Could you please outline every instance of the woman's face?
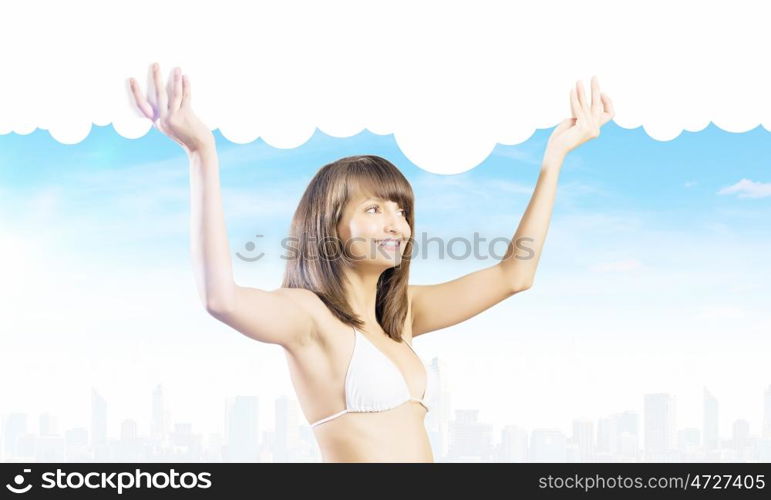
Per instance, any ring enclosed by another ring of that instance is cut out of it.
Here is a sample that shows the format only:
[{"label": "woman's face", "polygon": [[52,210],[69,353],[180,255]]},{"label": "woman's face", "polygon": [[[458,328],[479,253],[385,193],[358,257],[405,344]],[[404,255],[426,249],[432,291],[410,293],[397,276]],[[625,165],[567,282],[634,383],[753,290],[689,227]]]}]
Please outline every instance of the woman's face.
[{"label": "woman's face", "polygon": [[[338,233],[344,246],[346,254],[357,263],[378,264],[388,267],[398,266],[401,262],[404,250],[411,235],[411,231],[407,219],[406,209],[393,202],[362,194],[351,198],[344,209],[342,217],[338,225]],[[395,240],[396,245],[390,244],[382,240]]]}]

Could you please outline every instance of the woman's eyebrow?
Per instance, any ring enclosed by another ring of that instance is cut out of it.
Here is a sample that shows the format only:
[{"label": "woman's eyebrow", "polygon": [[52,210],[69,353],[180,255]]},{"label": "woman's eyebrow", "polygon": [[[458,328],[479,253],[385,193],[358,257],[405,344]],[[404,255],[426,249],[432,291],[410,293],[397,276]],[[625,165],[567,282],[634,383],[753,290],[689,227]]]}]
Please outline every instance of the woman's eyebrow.
[{"label": "woman's eyebrow", "polygon": [[[366,199],[361,204],[366,203],[373,200],[383,202],[388,202],[392,200],[386,200],[381,198],[375,197],[371,197]],[[393,203],[397,203],[397,204],[399,203],[395,202]]]},{"label": "woman's eyebrow", "polygon": [[[386,203],[390,201],[391,200],[385,200],[381,198],[377,197],[371,197],[366,199],[358,205],[359,207],[368,203],[374,200],[382,203]],[[397,202],[392,202],[396,204],[399,209],[403,209],[402,205]]]}]

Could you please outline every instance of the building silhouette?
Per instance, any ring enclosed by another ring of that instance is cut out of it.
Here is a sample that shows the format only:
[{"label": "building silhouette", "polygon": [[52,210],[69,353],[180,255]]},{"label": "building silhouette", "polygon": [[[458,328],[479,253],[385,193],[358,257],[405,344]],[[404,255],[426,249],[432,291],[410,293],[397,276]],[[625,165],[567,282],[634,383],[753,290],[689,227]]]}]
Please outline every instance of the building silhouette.
[{"label": "building silhouette", "polygon": [[646,459],[653,461],[669,461],[672,457],[672,453],[674,449],[675,423],[675,401],[672,395],[664,393],[646,394],[644,398],[644,434]]}]

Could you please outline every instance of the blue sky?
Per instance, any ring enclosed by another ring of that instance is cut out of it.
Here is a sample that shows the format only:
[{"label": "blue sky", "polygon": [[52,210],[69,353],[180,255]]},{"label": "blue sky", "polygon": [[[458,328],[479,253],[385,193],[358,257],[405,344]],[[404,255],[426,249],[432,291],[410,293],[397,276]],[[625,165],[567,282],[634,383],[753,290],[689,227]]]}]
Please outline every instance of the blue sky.
[{"label": "blue sky", "polygon": [[[754,396],[743,399],[730,389],[740,382],[754,395],[771,382],[759,356],[771,347],[770,268],[765,260],[771,253],[771,135],[760,127],[740,135],[711,127],[664,143],[652,139],[640,128],[628,131],[612,123],[604,126],[601,137],[570,153],[561,172],[553,218],[533,288],[460,325],[416,339],[426,358],[436,355],[454,362],[459,375],[454,387],[459,402],[487,410],[490,421],[567,426],[558,415],[595,416],[632,407],[645,390],[700,394],[701,384],[708,384],[727,409],[757,425]],[[189,361],[216,350],[220,361],[207,360],[218,382],[207,386],[213,395],[224,386],[239,387],[228,375],[234,356],[252,356],[283,374],[283,356],[241,338],[200,312],[188,259],[188,171],[183,150],[154,129],[141,139],[127,140],[108,127],[94,127],[87,139],[76,145],[61,145],[42,129],[25,136],[0,135],[0,265],[6,279],[0,352],[16,354],[5,368],[63,363],[61,355],[41,355],[41,339],[71,356],[82,356],[87,368],[77,376],[62,364],[62,376],[74,386],[92,379],[122,387],[116,363],[133,363],[148,372],[147,388],[161,381],[183,388]],[[241,284],[272,289],[280,285],[282,261],[277,257],[295,206],[309,180],[319,167],[340,157],[363,153],[385,156],[402,170],[415,189],[417,230],[435,236],[472,238],[475,231],[489,238],[512,236],[532,194],[549,130],[538,130],[527,142],[513,146],[499,145],[481,165],[463,174],[445,176],[428,173],[409,163],[392,138],[364,132],[344,140],[317,132],[309,142],[295,149],[274,149],[260,140],[244,145],[230,143],[216,131],[228,233],[233,254],[253,240],[268,257],[254,264],[234,260],[236,279]],[[414,263],[412,283],[444,282],[494,262],[469,259],[457,261],[432,258]],[[541,398],[544,393],[566,391],[560,407],[555,401],[526,410],[479,388],[491,377],[529,377],[512,389],[512,401]],[[3,400],[35,405],[33,395],[47,393],[40,379],[9,389]],[[698,400],[683,409],[684,425],[698,422]],[[576,387],[563,382],[595,386],[576,400]],[[181,342],[190,350],[184,358],[170,354]],[[243,392],[269,391],[242,382]],[[256,369],[248,357],[243,357],[244,371]],[[291,391],[286,377],[280,377],[282,390]],[[656,374],[645,373],[654,364]]]},{"label": "blue sky", "polygon": [[[746,178],[755,182],[768,182],[771,138],[761,126],[743,134],[727,133],[711,125],[698,133],[685,132],[674,141],[661,142],[650,139],[641,128],[629,131],[610,124],[604,128],[601,138],[580,147],[569,155],[561,175],[554,217],[581,212],[634,213],[636,219],[662,229],[699,232],[723,224],[740,233],[767,237],[771,228],[762,222],[768,219],[771,197],[742,198],[737,194],[721,195],[717,192]],[[538,166],[549,130],[540,130],[527,142],[514,146],[499,145],[482,164],[466,173],[448,176],[426,173],[409,162],[399,151],[391,136],[378,136],[365,131],[351,138],[339,139],[317,132],[307,144],[292,150],[273,149],[260,140],[244,145],[232,144],[217,133],[224,189],[233,191],[233,198],[223,198],[232,238],[255,227],[277,237],[285,233],[294,205],[311,176],[320,166],[339,157],[366,152],[390,158],[416,186],[418,228],[448,227],[467,230],[495,215],[503,218],[499,225],[490,227],[496,234],[511,236],[529,198],[538,172]],[[36,197],[55,199],[58,216],[145,227],[146,217],[172,216],[187,209],[186,160],[180,148],[153,128],[142,140],[128,140],[114,133],[111,127],[94,127],[88,138],[77,145],[60,145],[42,129],[26,136],[3,135],[0,153],[0,187],[4,192],[2,208],[17,215],[5,222],[31,229],[18,214]],[[179,238],[164,239],[153,233],[153,243],[141,248],[150,251]],[[115,204],[116,200],[134,199],[136,203]],[[134,233],[125,236],[136,242]]]}]

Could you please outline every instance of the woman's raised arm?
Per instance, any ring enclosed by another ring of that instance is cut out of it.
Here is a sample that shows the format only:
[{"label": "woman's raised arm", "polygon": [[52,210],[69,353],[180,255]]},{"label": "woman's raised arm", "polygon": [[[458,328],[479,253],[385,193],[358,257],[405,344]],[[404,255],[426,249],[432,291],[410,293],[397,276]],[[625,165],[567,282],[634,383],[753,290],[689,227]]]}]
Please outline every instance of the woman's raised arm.
[{"label": "woman's raised arm", "polygon": [[[460,323],[472,317],[515,294],[532,287],[535,275],[550,222],[555,199],[559,174],[565,155],[586,141],[599,136],[600,128],[615,115],[610,97],[600,92],[598,80],[594,76],[591,83],[591,103],[584,95],[582,82],[578,81],[575,88],[570,93],[571,117],[561,122],[553,131],[548,141],[539,177],[533,195],[502,260],[494,265],[447,282],[434,285],[413,285],[409,287],[412,309],[412,337]],[[518,255],[517,250],[530,250],[525,256]]]},{"label": "woman's raised arm", "polygon": [[182,146],[189,158],[190,187],[190,247],[197,289],[202,303],[209,313],[244,334],[259,341],[287,346],[307,337],[313,330],[313,320],[308,311],[313,298],[304,290],[278,289],[270,292],[237,285],[234,280],[222,203],[218,158],[213,134],[194,113],[191,106],[191,86],[188,78],[176,67],[165,90],[157,63],[152,66],[151,87],[146,101],[133,77],[129,81],[135,104],[142,114],[152,121],[159,130]]},{"label": "woman's raised arm", "polygon": [[[577,81],[576,86],[570,93],[571,118],[563,120],[552,132],[548,140],[540,173],[534,193],[517,230],[509,245],[500,265],[507,280],[513,286],[520,286],[524,283],[527,288],[532,286],[550,222],[556,193],[558,177],[565,157],[568,153],[587,141],[599,137],[601,127],[613,118],[615,112],[611,99],[600,91],[598,79],[595,75],[591,80],[591,101],[585,96],[582,81]],[[530,254],[525,258],[517,256],[518,245],[523,240],[530,243]]]}]

